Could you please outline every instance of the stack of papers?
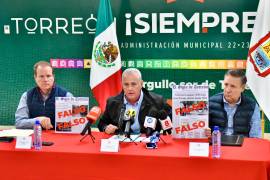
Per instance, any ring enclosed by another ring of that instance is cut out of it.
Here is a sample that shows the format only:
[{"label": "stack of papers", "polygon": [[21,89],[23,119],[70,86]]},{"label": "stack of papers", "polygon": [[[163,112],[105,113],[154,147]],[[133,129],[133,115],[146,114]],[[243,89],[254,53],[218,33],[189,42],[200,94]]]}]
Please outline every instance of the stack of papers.
[{"label": "stack of papers", "polygon": [[25,136],[29,136],[33,134],[33,130],[31,129],[8,129],[10,130],[6,130],[0,131],[0,137],[10,137]]}]

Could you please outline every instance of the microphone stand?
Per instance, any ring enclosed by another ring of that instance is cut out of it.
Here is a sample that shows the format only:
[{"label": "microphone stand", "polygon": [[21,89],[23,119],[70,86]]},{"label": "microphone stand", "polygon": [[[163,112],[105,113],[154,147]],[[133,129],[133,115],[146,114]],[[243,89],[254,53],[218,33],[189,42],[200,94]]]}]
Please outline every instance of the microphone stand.
[{"label": "microphone stand", "polygon": [[167,144],[165,140],[163,139],[158,131],[156,131],[158,135],[159,136],[157,136],[159,140],[160,140],[165,144]]},{"label": "microphone stand", "polygon": [[165,144],[167,144],[165,140],[160,136],[159,139]]},{"label": "microphone stand", "polygon": [[130,137],[129,135],[129,137],[125,137],[122,141],[123,142],[127,139],[128,139],[136,145],[138,144],[134,141],[138,138],[135,138],[133,141]]},{"label": "microphone stand", "polygon": [[[133,141],[130,137],[130,128],[128,132],[124,131],[125,138],[121,141],[124,142],[126,139],[129,139],[130,141],[133,142],[134,144],[137,145],[137,143],[135,141],[137,138],[135,138]],[[128,121],[125,122],[128,123]],[[130,121],[130,120],[129,120]],[[130,122],[129,122],[130,123]]]},{"label": "microphone stand", "polygon": [[87,134],[81,133],[81,135],[84,135],[80,140],[81,143],[83,139],[84,139],[89,135],[93,143],[95,143],[95,137],[92,135],[91,130],[91,126],[89,126],[84,128],[87,128],[86,132],[87,131],[89,132]]},{"label": "microphone stand", "polygon": [[166,134],[170,135],[172,133],[171,130],[172,129],[166,129],[168,130],[163,130],[163,135],[168,135]]},{"label": "microphone stand", "polygon": [[128,135],[123,134],[125,133],[121,130],[118,131],[118,136],[120,136],[125,135],[125,136],[125,138],[119,142],[123,142],[127,139],[128,139],[132,142],[137,145],[136,141],[135,143],[136,138],[137,140],[139,136],[137,137],[133,140],[130,138],[130,134]]}]

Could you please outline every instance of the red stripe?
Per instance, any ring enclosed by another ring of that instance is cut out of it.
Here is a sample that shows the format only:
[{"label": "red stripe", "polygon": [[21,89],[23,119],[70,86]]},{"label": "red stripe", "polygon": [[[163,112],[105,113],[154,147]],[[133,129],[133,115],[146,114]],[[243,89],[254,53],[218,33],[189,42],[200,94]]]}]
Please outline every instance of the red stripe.
[{"label": "red stripe", "polygon": [[122,91],[121,77],[122,73],[121,69],[103,81],[94,88],[92,90],[94,96],[103,112],[105,111],[106,103],[107,99],[112,96],[114,96],[118,94]]}]

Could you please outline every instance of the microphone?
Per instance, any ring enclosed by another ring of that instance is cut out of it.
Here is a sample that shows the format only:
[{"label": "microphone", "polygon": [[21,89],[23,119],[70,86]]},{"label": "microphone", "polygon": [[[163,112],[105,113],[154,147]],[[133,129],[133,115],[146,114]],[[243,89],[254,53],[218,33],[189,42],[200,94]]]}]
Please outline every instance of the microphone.
[{"label": "microphone", "polygon": [[124,103],[120,110],[120,113],[118,121],[118,132],[119,134],[123,134],[122,128],[123,130],[122,126],[123,128],[123,124],[126,108],[126,107]]},{"label": "microphone", "polygon": [[166,135],[167,133],[169,134],[173,133],[171,132],[172,126],[172,122],[170,118],[167,114],[165,110],[161,110],[159,114],[159,120],[161,124],[163,131],[163,135]]},{"label": "microphone", "polygon": [[135,110],[133,109],[128,109],[130,110],[126,110],[124,117],[124,119],[123,119],[125,122],[125,127],[124,132],[125,134],[129,139],[130,135],[131,124],[134,123],[134,118],[136,114]]},{"label": "microphone", "polygon": [[[100,117],[101,113],[101,108],[97,106],[95,106],[91,108],[86,117],[86,118],[88,121],[86,125],[80,134],[83,135],[85,135],[88,130],[88,133],[91,137],[93,142],[95,141],[92,139],[96,139],[92,136],[91,131],[91,125],[96,122],[96,120]],[[85,136],[79,141],[81,141],[87,136]]]},{"label": "microphone", "polygon": [[155,129],[156,128],[157,120],[155,117],[157,116],[157,112],[153,110],[154,111],[150,111],[149,116],[147,116],[145,117],[144,126],[146,129],[146,137],[149,137]]}]

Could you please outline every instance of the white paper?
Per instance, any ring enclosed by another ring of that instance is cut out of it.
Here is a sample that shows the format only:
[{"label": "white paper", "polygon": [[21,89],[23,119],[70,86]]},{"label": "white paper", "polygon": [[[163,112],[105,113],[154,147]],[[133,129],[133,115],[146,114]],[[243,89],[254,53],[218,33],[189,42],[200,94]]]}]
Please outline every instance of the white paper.
[{"label": "white paper", "polygon": [[101,139],[101,146],[100,151],[103,152],[118,152],[119,150],[119,141],[114,139]]},{"label": "white paper", "polygon": [[15,148],[18,149],[31,149],[32,143],[32,137],[30,136],[18,136],[16,139],[16,144]]},{"label": "white paper", "polygon": [[10,130],[6,130],[0,131],[0,137],[10,137],[25,136],[29,136],[33,134],[33,130],[31,129],[8,129]]},{"label": "white paper", "polygon": [[55,100],[55,127],[55,132],[58,133],[81,133],[85,126],[87,122],[86,116],[88,111],[89,97],[56,97]]},{"label": "white paper", "polygon": [[208,92],[208,85],[206,84],[204,85],[179,85],[172,88],[172,97],[173,105],[172,103],[173,117],[173,132],[172,134],[174,138],[206,138],[205,134],[205,130],[208,126],[208,118],[209,114],[208,107],[208,101],[209,97]]},{"label": "white paper", "polygon": [[209,155],[209,143],[202,143],[190,142],[189,145],[189,156],[195,156],[204,157],[208,157]]}]

